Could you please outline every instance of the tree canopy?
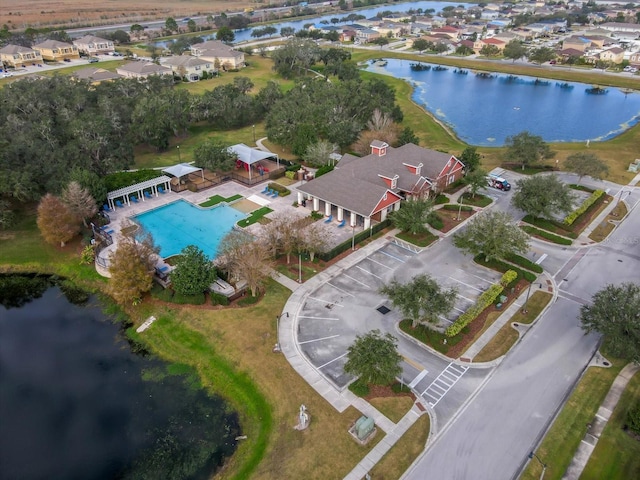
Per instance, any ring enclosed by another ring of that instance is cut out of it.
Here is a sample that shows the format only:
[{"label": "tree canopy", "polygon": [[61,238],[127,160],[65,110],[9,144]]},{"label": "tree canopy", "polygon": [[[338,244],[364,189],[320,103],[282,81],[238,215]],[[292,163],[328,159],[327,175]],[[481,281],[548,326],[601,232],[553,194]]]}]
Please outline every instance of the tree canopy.
[{"label": "tree canopy", "polygon": [[555,215],[566,214],[572,211],[575,198],[568,186],[564,184],[553,174],[547,175],[538,175],[519,180],[512,198],[512,204],[516,207],[535,217],[543,218],[551,220]]},{"label": "tree canopy", "polygon": [[525,47],[522,42],[516,39],[513,39],[506,45],[503,51],[503,56],[508,59],[512,59],[514,62],[519,59],[525,56],[527,52]]},{"label": "tree canopy", "polygon": [[637,363],[640,362],[640,285],[632,283],[623,283],[619,285],[610,284],[592,296],[592,304],[581,306],[580,319],[582,326],[586,333],[595,331],[604,335],[604,345],[609,353],[617,357],[621,357]]},{"label": "tree canopy", "polygon": [[608,166],[593,153],[587,152],[578,152],[568,156],[564,164],[565,168],[577,174],[580,182],[584,176],[588,176],[598,180],[602,179],[608,172]]},{"label": "tree canopy", "polygon": [[42,236],[47,243],[55,245],[58,244],[62,247],[79,232],[79,224],[77,219],[65,204],[57,197],[47,193],[41,200],[38,206],[37,223],[39,229]]},{"label": "tree canopy", "polygon": [[416,235],[428,231],[426,225],[430,218],[434,215],[433,208],[434,204],[430,199],[418,198],[402,202],[401,208],[390,215],[392,221],[395,227],[406,232]]},{"label": "tree canopy", "polygon": [[367,384],[386,385],[393,383],[402,370],[400,363],[402,358],[397,349],[397,340],[389,333],[383,334],[378,330],[374,330],[366,334],[357,336],[353,344],[348,348],[347,359],[344,368],[345,372],[358,376],[362,382]]},{"label": "tree canopy", "polygon": [[470,172],[473,171],[480,166],[481,156],[477,151],[477,147],[468,147],[460,154],[459,160],[464,163],[466,172]]},{"label": "tree canopy", "polygon": [[414,277],[409,283],[401,284],[395,279],[380,289],[380,293],[389,297],[395,307],[399,309],[406,318],[411,319],[414,328],[419,324],[435,324],[439,322],[440,316],[448,314],[454,306],[457,294],[456,288],[445,289],[440,286],[437,281],[425,274]]},{"label": "tree canopy", "polygon": [[484,254],[486,262],[492,259],[503,259],[512,254],[523,254],[527,252],[529,243],[529,236],[517,226],[511,216],[505,212],[493,210],[488,210],[472,218],[464,230],[454,235],[454,245],[464,251],[475,255]]},{"label": "tree canopy", "polygon": [[506,157],[508,161],[521,164],[523,171],[525,167],[538,163],[542,160],[553,158],[557,152],[552,151],[547,143],[539,136],[533,135],[526,130],[516,135],[508,136],[505,141],[506,151]]},{"label": "tree canopy", "polygon": [[211,261],[204,253],[201,249],[193,245],[189,245],[183,249],[177,259],[175,268],[171,273],[171,281],[172,287],[177,293],[185,295],[195,295],[206,291],[216,278],[216,271]]}]

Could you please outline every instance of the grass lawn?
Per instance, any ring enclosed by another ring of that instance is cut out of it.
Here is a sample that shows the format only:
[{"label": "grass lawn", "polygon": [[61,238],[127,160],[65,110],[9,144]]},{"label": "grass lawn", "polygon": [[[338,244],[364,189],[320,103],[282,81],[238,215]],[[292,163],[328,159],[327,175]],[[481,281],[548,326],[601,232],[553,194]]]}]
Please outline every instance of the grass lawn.
[{"label": "grass lawn", "polygon": [[[568,467],[579,444],[587,430],[587,426],[597,411],[615,378],[626,362],[618,359],[608,358],[612,363],[612,367],[608,368],[594,367],[589,368],[581,379],[562,410],[547,433],[539,449],[535,452],[543,462],[547,464],[545,480],[560,480]],[[524,480],[539,480],[542,469],[539,462],[531,461],[520,478]]]},{"label": "grass lawn", "polygon": [[518,339],[518,332],[511,326],[512,322],[516,322],[524,324],[530,324],[542,311],[552,298],[551,294],[541,291],[536,291],[531,296],[527,304],[527,314],[523,314],[520,310],[511,318],[472,360],[475,362],[487,362],[498,358],[506,354]]},{"label": "grass lawn", "polygon": [[414,402],[413,398],[409,396],[394,396],[392,397],[379,397],[369,400],[369,403],[377,409],[394,423],[398,423],[411,408]]},{"label": "grass lawn", "polygon": [[432,232],[427,231],[420,234],[415,235],[408,232],[401,232],[395,236],[401,240],[402,240],[415,245],[419,247],[426,247],[430,245],[439,238],[431,233]]},{"label": "grass lawn", "polygon": [[640,478],[640,440],[633,438],[622,429],[626,422],[627,413],[631,407],[640,401],[640,374],[636,373],[630,381],[603,432],[595,449],[586,466],[580,479],[587,480],[598,480],[602,479],[613,480],[624,480],[636,478]]},{"label": "grass lawn", "polygon": [[396,480],[406,471],[418,455],[424,450],[430,431],[430,420],[428,414],[423,414],[407,431],[399,440],[382,458],[373,468],[370,473],[372,480]]},{"label": "grass lawn", "polygon": [[483,208],[491,204],[494,201],[490,197],[480,194],[476,194],[474,198],[469,193],[464,193],[461,197],[462,203],[465,205],[470,205],[479,207]]},{"label": "grass lawn", "polygon": [[623,202],[619,202],[605,219],[593,230],[589,236],[590,239],[596,242],[602,242],[612,232],[616,225],[610,222],[619,221],[627,214],[627,205]]},{"label": "grass lawn", "polygon": [[218,204],[224,202],[228,203],[238,199],[242,198],[242,195],[237,194],[230,197],[226,198],[219,195],[215,195],[211,197],[205,202],[199,204],[199,206],[204,207],[210,207]]},{"label": "grass lawn", "polygon": [[246,227],[259,221],[263,217],[269,213],[274,211],[268,207],[261,207],[253,212],[246,218],[238,221],[237,224],[241,227]]}]

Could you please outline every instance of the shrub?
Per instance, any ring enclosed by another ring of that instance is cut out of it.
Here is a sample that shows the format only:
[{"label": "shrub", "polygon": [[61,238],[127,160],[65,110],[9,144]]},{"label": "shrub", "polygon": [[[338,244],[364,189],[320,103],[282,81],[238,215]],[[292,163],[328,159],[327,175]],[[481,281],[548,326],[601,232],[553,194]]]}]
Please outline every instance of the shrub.
[{"label": "shrub", "polygon": [[229,299],[225,296],[221,294],[213,292],[211,292],[210,295],[211,304],[214,305],[219,305],[228,306],[229,304]]},{"label": "shrub", "polygon": [[315,178],[317,178],[329,172],[334,170],[334,166],[332,165],[324,165],[317,170],[315,174]]},{"label": "shrub", "polygon": [[279,196],[283,197],[291,194],[291,191],[282,185],[281,185],[277,183],[269,183],[268,187],[272,190],[274,190],[278,192]]},{"label": "shrub", "polygon": [[512,254],[507,256],[506,256],[505,260],[537,273],[543,273],[543,268],[539,265],[533,262],[526,258],[516,254]]},{"label": "shrub", "polygon": [[437,214],[432,214],[434,215],[431,215],[428,221],[428,224],[433,228],[439,230],[443,228],[444,228],[444,224],[442,220]]},{"label": "shrub", "polygon": [[514,287],[521,278],[523,278],[529,282],[535,281],[536,277],[532,272],[524,271],[518,268],[496,259],[492,259],[486,262],[483,254],[474,257],[474,262],[497,271],[504,273],[510,270],[516,272],[518,275],[517,279],[504,287],[509,288]]},{"label": "shrub", "polygon": [[161,176],[161,172],[149,169],[144,169],[131,172],[120,172],[109,174],[105,177],[105,184],[108,191],[116,190],[125,187]]},{"label": "shrub", "polygon": [[167,302],[171,302],[173,295],[173,290],[163,288],[160,284],[155,283],[150,291],[151,297],[161,301]]},{"label": "shrub", "polygon": [[[480,296],[476,301],[477,302],[455,320],[456,321],[445,330],[445,335],[448,337],[452,337],[460,333],[462,329],[471,323],[475,319],[500,296],[504,288],[501,284],[493,284],[484,292]],[[512,277],[513,274],[518,275],[514,272],[507,272],[500,281],[502,282],[507,276]]]},{"label": "shrub", "polygon": [[[352,240],[349,239],[330,250],[329,251],[318,254],[316,258],[326,262],[334,258],[352,247]],[[382,230],[386,228],[391,224],[391,220],[387,217],[383,222],[373,225],[369,230],[365,230],[355,235],[355,243],[357,244]]]},{"label": "shrub", "polygon": [[205,302],[205,293],[200,293],[193,295],[186,295],[180,294],[176,292],[171,300],[172,303],[183,305],[183,304],[194,305],[203,305]]},{"label": "shrub", "polygon": [[316,211],[312,211],[310,215],[313,220],[318,220],[322,218],[323,218],[324,215],[321,213]]},{"label": "shrub", "polygon": [[252,295],[247,295],[238,301],[238,305],[241,306],[248,306],[256,304],[261,299],[261,295],[251,296]]},{"label": "shrub", "polygon": [[563,223],[567,225],[572,225],[575,221],[578,218],[584,213],[597,201],[606,193],[601,190],[596,190],[584,201],[580,207],[566,216]]},{"label": "shrub", "polygon": [[500,281],[498,282],[504,287],[505,287],[518,278],[518,273],[512,270],[508,270],[508,271],[504,273]]},{"label": "shrub", "polygon": [[572,240],[558,236],[549,232],[530,226],[525,225],[520,227],[527,233],[531,235],[535,235],[543,238],[557,244],[564,245],[572,245]]},{"label": "shrub", "polygon": [[446,210],[455,211],[459,211],[457,210],[464,211],[471,211],[474,209],[470,206],[464,205],[448,204],[447,205],[443,205],[442,209]]},{"label": "shrub", "polygon": [[576,190],[583,191],[591,193],[595,192],[593,191],[595,190],[582,185],[574,184],[568,184],[569,187]]},{"label": "shrub", "polygon": [[434,204],[436,205],[445,204],[449,202],[449,197],[446,195],[442,194],[438,194],[434,200]]},{"label": "shrub", "polygon": [[293,171],[285,171],[285,177],[292,180],[295,178],[296,173]]},{"label": "shrub", "polygon": [[354,394],[359,397],[366,397],[369,393],[369,389],[368,385],[364,383],[357,379],[348,386],[348,389]]},{"label": "shrub", "polygon": [[627,416],[627,425],[628,429],[637,434],[640,434],[640,401],[633,406],[629,409]]}]

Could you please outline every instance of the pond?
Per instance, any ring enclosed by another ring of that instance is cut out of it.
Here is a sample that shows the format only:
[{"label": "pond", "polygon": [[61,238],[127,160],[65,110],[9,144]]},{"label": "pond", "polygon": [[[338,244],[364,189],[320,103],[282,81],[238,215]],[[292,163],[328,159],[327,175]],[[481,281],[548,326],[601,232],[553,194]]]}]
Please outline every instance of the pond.
[{"label": "pond", "polygon": [[223,400],[209,395],[199,387],[196,375],[186,367],[169,366],[144,352],[134,353],[120,325],[102,311],[101,307],[92,297],[86,306],[73,305],[47,278],[0,277],[0,391],[2,398],[0,413],[0,479],[52,479],[175,478],[208,479],[236,449],[236,438],[240,433],[237,415],[230,412]]},{"label": "pond", "polygon": [[469,144],[483,146],[502,146],[507,136],[514,135],[526,130],[541,137],[548,142],[604,141],[613,138],[640,121],[640,92],[625,92],[616,88],[608,88],[594,92],[593,85],[546,80],[542,78],[478,72],[452,67],[440,67],[423,62],[421,70],[416,69],[416,62],[396,59],[385,59],[386,65],[382,62],[372,63],[367,67],[368,71],[389,75],[408,81],[414,88],[412,99],[455,132],[460,139]]}]

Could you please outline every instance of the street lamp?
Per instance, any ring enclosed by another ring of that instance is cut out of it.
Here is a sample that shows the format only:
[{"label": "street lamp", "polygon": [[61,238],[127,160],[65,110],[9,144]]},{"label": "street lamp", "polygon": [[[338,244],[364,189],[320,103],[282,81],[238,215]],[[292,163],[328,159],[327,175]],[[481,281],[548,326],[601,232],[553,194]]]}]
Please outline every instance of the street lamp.
[{"label": "street lamp", "polygon": [[279,322],[280,318],[284,315],[288,318],[290,317],[289,316],[288,312],[285,312],[281,314],[276,316],[276,329],[277,341],[273,349],[273,353],[278,353],[282,350],[280,350],[279,337]]},{"label": "street lamp", "polygon": [[462,204],[462,197],[461,197],[458,199],[459,207],[457,219],[457,221],[460,221],[461,210]]},{"label": "street lamp", "polygon": [[351,225],[352,229],[352,251],[356,250],[355,249],[355,231],[356,225],[354,224]]},{"label": "street lamp", "polygon": [[[533,284],[534,283],[530,283],[527,291],[527,295],[525,301],[525,303],[522,310],[522,314],[526,314],[528,313],[527,306],[530,294],[531,288]],[[539,286],[539,288],[542,288],[542,283],[535,284]]]},{"label": "street lamp", "polygon": [[615,211],[617,208],[620,202],[622,201],[623,195],[625,192],[627,195],[627,196],[631,194],[631,190],[627,190],[621,189],[620,194],[618,198],[618,200],[614,208],[614,212],[612,212],[613,217],[614,216],[617,216],[617,212]]},{"label": "street lamp", "polygon": [[529,459],[533,459],[534,458],[539,462],[543,469],[540,478],[540,480],[542,480],[545,474],[547,466],[546,464],[542,462],[540,458],[534,452],[530,452],[528,456]]},{"label": "street lamp", "polygon": [[299,252],[299,275],[298,282],[301,283],[302,283],[302,271],[301,256],[301,252]]},{"label": "street lamp", "polygon": [[253,137],[253,141],[255,144],[256,140],[255,129],[255,125],[256,124],[252,125]]},{"label": "street lamp", "polygon": [[181,156],[180,147],[179,145],[176,147],[178,151],[179,160],[179,163],[181,163]]}]

